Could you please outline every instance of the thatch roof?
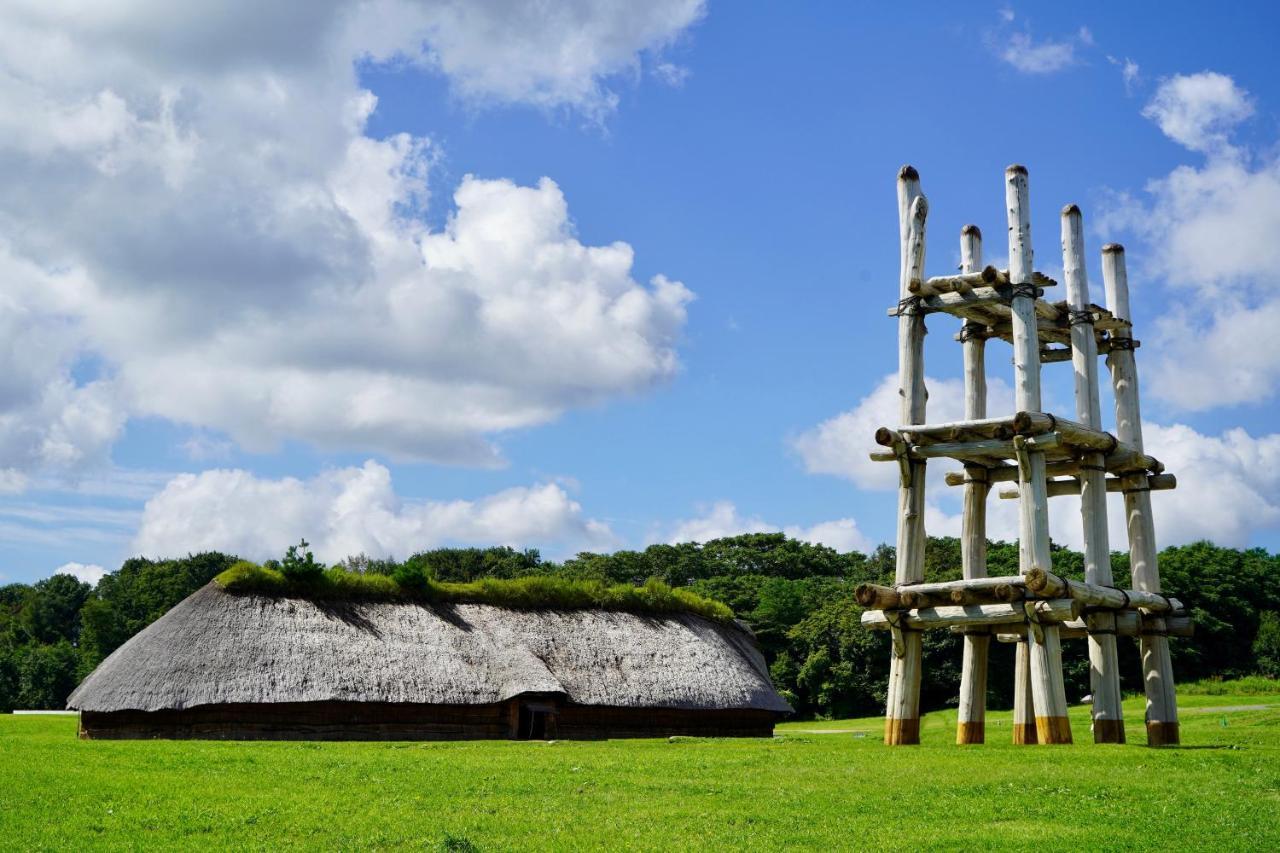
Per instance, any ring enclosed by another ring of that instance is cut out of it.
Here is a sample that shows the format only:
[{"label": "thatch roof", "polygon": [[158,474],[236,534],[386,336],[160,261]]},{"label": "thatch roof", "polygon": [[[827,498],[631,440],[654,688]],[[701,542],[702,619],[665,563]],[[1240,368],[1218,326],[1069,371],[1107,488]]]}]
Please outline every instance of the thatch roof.
[{"label": "thatch roof", "polygon": [[688,614],[641,615],[597,610],[559,611],[516,611],[481,604],[341,603],[230,593],[211,583],[184,600],[109,656],[69,697],[68,707],[88,711],[183,709],[208,704],[340,701],[468,705],[496,703],[524,693],[562,693],[570,702],[587,705],[697,709],[748,709],[789,712],[791,707],[774,691],[763,658],[745,629]]}]

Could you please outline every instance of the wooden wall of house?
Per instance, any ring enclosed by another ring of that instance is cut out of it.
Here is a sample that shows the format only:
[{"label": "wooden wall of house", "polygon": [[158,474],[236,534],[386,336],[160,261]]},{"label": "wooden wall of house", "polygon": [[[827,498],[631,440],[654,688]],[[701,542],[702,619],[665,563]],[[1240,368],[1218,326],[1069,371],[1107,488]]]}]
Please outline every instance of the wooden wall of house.
[{"label": "wooden wall of house", "polygon": [[[506,739],[515,737],[521,698],[498,704],[465,706],[340,702],[209,705],[182,710],[99,712],[81,712],[80,737],[92,739],[376,740],[429,740]],[[545,737],[557,739],[587,739],[682,736],[740,737],[770,737],[778,715],[770,711],[627,708],[576,705],[560,702]]]}]

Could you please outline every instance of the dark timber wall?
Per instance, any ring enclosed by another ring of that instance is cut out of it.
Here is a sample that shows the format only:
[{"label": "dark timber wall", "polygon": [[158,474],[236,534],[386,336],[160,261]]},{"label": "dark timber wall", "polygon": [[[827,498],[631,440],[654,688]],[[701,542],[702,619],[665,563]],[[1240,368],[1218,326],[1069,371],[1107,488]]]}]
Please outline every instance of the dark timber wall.
[{"label": "dark timber wall", "polygon": [[182,710],[97,712],[81,712],[80,737],[92,739],[141,739],[145,738],[267,740],[427,740],[506,739],[520,736],[521,719],[528,721],[530,708],[543,715],[538,732],[545,738],[586,739],[679,736],[770,737],[779,713],[756,710],[703,710],[588,706],[571,704],[558,697],[525,697],[490,705],[438,705],[338,702],[206,705]]}]

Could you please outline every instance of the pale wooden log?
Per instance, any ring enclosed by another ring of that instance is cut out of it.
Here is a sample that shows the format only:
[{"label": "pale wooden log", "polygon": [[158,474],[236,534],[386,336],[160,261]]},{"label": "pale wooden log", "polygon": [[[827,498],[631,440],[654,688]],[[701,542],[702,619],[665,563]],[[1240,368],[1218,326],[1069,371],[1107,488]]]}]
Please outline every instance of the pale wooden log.
[{"label": "pale wooden log", "polygon": [[864,583],[858,585],[854,591],[854,597],[858,604],[865,608],[884,610],[904,608],[903,598],[897,589],[876,584]]},{"label": "pale wooden log", "polygon": [[[963,640],[962,669],[958,708],[956,740],[958,744],[984,743],[988,663],[990,635],[966,635]],[[986,578],[986,504],[990,487],[986,477],[986,468],[974,466],[969,472],[969,481],[965,487],[962,516],[962,574],[966,580]],[[962,346],[964,366],[965,418],[970,422],[987,418],[987,387],[985,371],[985,338],[975,322],[966,320],[967,335]],[[963,273],[973,275],[982,263],[981,233],[976,225],[966,225],[961,232],[961,265]],[[949,594],[954,604],[965,605],[976,603],[968,591],[954,590]]]},{"label": "pale wooden log", "polygon": [[[1014,307],[1011,303],[1011,288],[1007,286],[996,287],[980,286],[967,291],[942,292],[929,295],[910,294],[921,313],[946,313],[962,317],[984,313],[997,328],[1004,323],[1012,323]],[[1065,339],[1067,335],[1063,325],[1061,313],[1049,303],[1039,299],[1033,299],[1029,294],[1022,298],[1028,301],[1027,318],[1041,337],[1047,336],[1051,339]],[[1039,295],[1041,285],[1056,283],[1035,272],[1028,285],[1036,287]],[[890,316],[898,316],[901,309],[896,306],[886,310]],[[1008,334],[1005,330],[997,329],[997,334]]]},{"label": "pale wooden log", "polygon": [[[1010,284],[1009,271],[989,266],[980,269],[976,268],[957,276],[941,276],[931,277],[922,281],[916,280],[909,283],[909,289],[914,294],[922,296],[931,296],[946,293],[965,293],[980,288],[989,288],[995,290],[1006,287]],[[1056,286],[1056,281],[1040,272],[1032,272],[1031,283],[1040,288]],[[975,228],[978,226],[965,226]]]},{"label": "pale wooden log", "polygon": [[[1015,434],[1013,416],[1002,416],[993,418],[974,418],[961,421],[922,425],[903,425],[896,430],[885,427],[880,427],[890,436],[896,431],[913,444],[926,444],[936,441],[954,441],[966,437],[974,439],[985,438],[1009,439]],[[985,409],[985,380],[982,389],[982,404]],[[877,442],[882,434],[877,429]]]},{"label": "pale wooden log", "polygon": [[[1067,347],[1059,349],[1042,349],[1040,356],[1042,364],[1070,361],[1074,358],[1072,348]],[[1096,342],[1096,348],[1099,355],[1105,355],[1112,351],[1113,345],[1110,340]],[[1140,347],[1140,342],[1134,340],[1133,347]]]},{"label": "pale wooden log", "polygon": [[916,281],[910,283],[909,290],[920,295],[930,295],[949,292],[966,292],[978,287],[998,287],[1009,283],[1007,274],[991,266],[979,269],[967,268],[961,275],[931,277],[922,282]]},{"label": "pale wooden log", "polygon": [[[988,466],[988,481],[993,484],[998,483],[1012,482],[1018,480],[1018,468],[1012,465],[1000,464],[993,464]],[[1074,459],[1046,463],[1046,477],[1074,476],[1079,473],[1079,463]],[[944,476],[944,480],[948,486],[959,486],[964,484],[966,476],[964,472],[947,472]]]},{"label": "pale wooden log", "polygon": [[[954,601],[953,594],[960,593],[968,596],[977,602],[1006,601],[1032,596],[1050,599],[1072,597],[1085,606],[1119,609],[1141,609],[1154,614],[1175,613],[1185,608],[1177,598],[1131,589],[1123,590],[1065,578],[1034,567],[1026,574],[913,584],[894,588],[870,584],[861,584],[854,593],[860,603],[879,601]],[[900,605],[884,605],[885,609],[891,609]],[[1009,587],[1013,592],[1005,592],[1001,587]],[[919,598],[906,598],[912,594]]]},{"label": "pale wooden log", "polygon": [[[1144,636],[1139,639],[1147,704],[1146,712],[1148,744],[1154,746],[1178,744],[1180,740],[1175,689],[1167,636]],[[1150,496],[1146,480],[1135,475],[1127,478],[1129,485],[1124,495],[1133,585],[1140,590],[1156,593],[1161,591]],[[1120,440],[1141,451],[1143,444],[1137,372],[1133,350],[1115,349],[1106,357],[1111,373],[1115,406],[1117,435]],[[1118,320],[1132,322],[1124,250],[1117,243],[1103,247],[1103,274],[1109,309]],[[1115,330],[1112,335],[1125,340],[1132,333],[1126,328]]]},{"label": "pale wooden log", "polygon": [[1060,449],[1062,442],[1058,434],[1030,437],[1016,436],[1011,440],[985,439],[954,442],[940,442],[922,445],[912,445],[909,449],[909,455],[914,459],[941,458],[953,458],[974,460],[980,464],[991,465],[1006,459],[1016,458],[1018,448],[1014,441],[1025,441],[1027,447],[1042,452]]},{"label": "pale wooden log", "polygon": [[1012,727],[1012,742],[1016,745],[1029,745],[1038,743],[1034,705],[1031,686],[1030,643],[1024,634],[1022,641],[1016,646],[1015,655],[1014,686],[1015,691]]},{"label": "pale wooden log", "polygon": [[[891,659],[885,726],[885,744],[915,744],[919,742],[919,701],[921,674],[922,646],[919,633],[906,632]],[[911,461],[900,480],[895,581],[899,584],[917,582],[923,579],[925,536],[924,523],[926,467],[924,461]],[[921,191],[918,172],[909,165],[899,171],[897,186],[901,242],[900,299],[911,298],[909,286],[912,281],[921,279],[925,261],[925,224],[928,207]],[[899,390],[901,397],[901,422],[908,424],[924,423],[927,397],[924,374],[924,314],[918,311],[908,311],[899,317]]]},{"label": "pale wooden log", "polygon": [[1172,613],[1183,609],[1181,602],[1163,595],[1139,590],[1122,590],[1112,587],[1068,579],[1035,567],[1023,577],[1026,590],[1046,598],[1071,597],[1086,606],[1119,609],[1140,608],[1152,613]]},{"label": "pale wooden log", "polygon": [[[1062,249],[1072,345],[1071,349],[1075,380],[1076,417],[1085,428],[1102,431],[1099,395],[1096,339],[1089,298],[1081,211],[1076,205],[1068,205],[1062,212]],[[1102,452],[1083,456],[1080,478],[1085,574],[1090,591],[1112,585],[1106,500],[1107,486]],[[1098,743],[1123,743],[1125,739],[1119,669],[1115,636],[1105,633],[1088,638],[1094,740]],[[1035,589],[1034,579],[1028,575],[1028,588]],[[1114,626],[1114,616],[1102,616],[1107,620]],[[1072,597],[1084,591],[1072,588]]]},{"label": "pale wooden log", "polygon": [[[1047,624],[1026,645],[1028,665],[1020,670],[1029,676],[1038,742],[1045,743],[1071,743],[1071,733],[1068,721],[1058,629]],[[1019,435],[1015,440],[1019,460],[1021,538],[1020,543],[1020,571],[1024,574],[1033,567],[1050,568],[1045,459],[1042,451],[1028,449],[1028,439]],[[1011,300],[1015,380],[1015,405],[1019,412],[1033,413],[1042,411],[1039,355],[1040,337],[1035,310],[1037,299],[1032,295],[1018,295]],[[1015,288],[1029,283],[1033,271],[1028,176],[1025,167],[1015,165],[1006,169],[1005,182],[1009,232],[1009,258],[1010,278]],[[1021,684],[1015,686],[1015,696],[1026,695]]]},{"label": "pale wooden log", "polygon": [[913,630],[922,630],[962,625],[972,627],[985,625],[1026,624],[1029,612],[1047,628],[1053,624],[1080,618],[1083,606],[1072,598],[1056,599],[1021,603],[998,603],[958,606],[953,605],[921,608],[901,611],[865,610],[860,617],[861,625],[872,630],[886,630],[892,627],[894,617],[887,614],[896,612],[902,625]]},{"label": "pale wooden log", "polygon": [[[1042,409],[1040,383],[1037,329],[1035,319],[1035,298],[1030,296],[1017,296],[1010,301],[1013,326],[1015,378],[1015,406],[1020,411],[1038,412]],[[1015,165],[1006,169],[1005,182],[1009,232],[1009,276],[1013,285],[1029,285],[1032,279],[1033,261],[1029,216],[1030,212],[1027,172],[1024,167]]]},{"label": "pale wooden log", "polygon": [[[1090,636],[1090,632],[1113,631],[1115,636],[1137,637],[1145,635],[1161,635],[1179,637],[1194,637],[1194,623],[1191,617],[1183,615],[1161,618],[1147,617],[1134,611],[1122,611],[1112,614],[1094,613],[1075,620],[1066,621],[1060,624],[1060,639],[1081,639]],[[1026,637],[1026,625],[1009,625],[991,629],[999,642],[1023,642]],[[962,625],[951,628],[953,632],[967,635],[971,628]],[[1101,626],[1103,616],[1114,620],[1114,628]]]},{"label": "pale wooden log", "polygon": [[922,594],[929,594],[946,595],[955,590],[966,590],[978,592],[993,590],[1000,585],[1012,583],[1019,586],[1025,586],[1025,577],[1021,575],[985,577],[942,582],[920,583],[901,588],[900,591],[910,591]]},{"label": "pale wooden log", "polygon": [[[1079,479],[1057,479],[1048,481],[1047,488],[1049,497],[1081,494],[1082,488]],[[1153,491],[1176,489],[1177,483],[1175,474],[1147,475],[1148,488]],[[1105,479],[1106,492],[1122,492],[1124,488],[1124,479],[1116,477]],[[1001,489],[998,494],[1001,499],[1018,499],[1019,493],[1016,487]]]},{"label": "pale wooden log", "polygon": [[970,634],[963,637],[962,668],[962,678],[958,709],[956,743],[961,744],[976,744],[985,742],[985,706],[989,653],[991,635],[976,635]]}]

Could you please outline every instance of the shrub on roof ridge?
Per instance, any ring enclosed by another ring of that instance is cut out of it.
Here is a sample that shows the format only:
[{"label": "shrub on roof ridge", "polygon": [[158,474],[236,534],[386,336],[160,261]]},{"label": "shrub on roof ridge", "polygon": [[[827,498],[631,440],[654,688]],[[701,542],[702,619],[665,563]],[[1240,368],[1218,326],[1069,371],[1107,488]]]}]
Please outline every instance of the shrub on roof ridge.
[{"label": "shrub on roof ridge", "polygon": [[574,610],[595,608],[641,614],[690,613],[723,623],[733,620],[733,612],[724,604],[650,578],[642,587],[623,584],[612,585],[596,580],[580,580],[548,575],[532,575],[510,580],[489,578],[459,583],[435,581],[423,571],[397,572],[393,576],[353,572],[335,566],[313,576],[291,577],[276,569],[241,560],[214,579],[226,592],[324,600],[377,601],[408,601],[483,604],[517,610]]}]

